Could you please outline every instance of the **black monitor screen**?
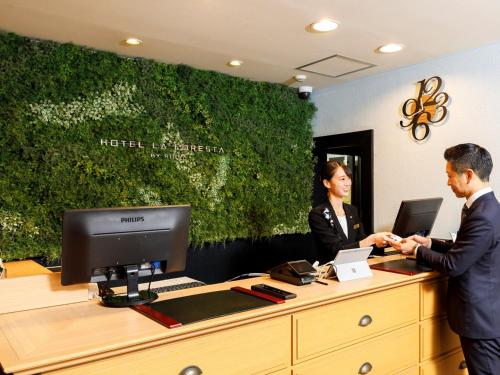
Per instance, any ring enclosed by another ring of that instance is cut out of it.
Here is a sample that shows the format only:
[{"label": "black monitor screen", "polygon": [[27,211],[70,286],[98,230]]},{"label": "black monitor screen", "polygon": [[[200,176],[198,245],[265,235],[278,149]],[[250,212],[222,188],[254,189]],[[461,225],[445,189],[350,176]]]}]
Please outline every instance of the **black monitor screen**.
[{"label": "black monitor screen", "polygon": [[129,289],[125,301],[125,305],[144,303],[143,299],[139,298],[137,288],[138,278],[147,274],[151,275],[156,272],[171,273],[185,270],[191,206],[157,206],[151,207],[106,208],[69,210],[64,211],[61,268],[61,285],[94,282],[107,282],[118,279],[126,280]]},{"label": "black monitor screen", "polygon": [[406,200],[402,201],[393,228],[392,233],[404,238],[416,234],[423,236],[428,236],[431,231],[438,213],[443,200],[443,198],[428,198],[426,199]]}]

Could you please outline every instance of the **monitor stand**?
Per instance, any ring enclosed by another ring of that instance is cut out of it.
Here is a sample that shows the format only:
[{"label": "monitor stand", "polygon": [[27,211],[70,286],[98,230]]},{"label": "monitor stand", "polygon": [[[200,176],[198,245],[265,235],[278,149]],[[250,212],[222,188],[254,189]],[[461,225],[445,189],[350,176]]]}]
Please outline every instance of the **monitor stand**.
[{"label": "monitor stand", "polygon": [[102,301],[103,304],[108,307],[126,307],[149,303],[159,298],[157,294],[148,290],[139,291],[138,284],[139,265],[128,265],[123,267],[126,273],[127,285],[127,295],[115,295],[111,293],[104,293],[102,292],[110,289],[99,284],[99,290]]},{"label": "monitor stand", "polygon": [[385,248],[380,248],[373,246],[373,248],[370,254],[372,256],[384,256],[385,254],[384,255]]},{"label": "monitor stand", "polygon": [[[376,256],[387,256],[391,255],[400,254],[400,252],[389,247],[390,246],[388,246],[384,248],[380,248],[374,247],[371,253],[370,254],[371,257]],[[389,249],[390,248],[390,250],[387,250],[385,249]]]}]

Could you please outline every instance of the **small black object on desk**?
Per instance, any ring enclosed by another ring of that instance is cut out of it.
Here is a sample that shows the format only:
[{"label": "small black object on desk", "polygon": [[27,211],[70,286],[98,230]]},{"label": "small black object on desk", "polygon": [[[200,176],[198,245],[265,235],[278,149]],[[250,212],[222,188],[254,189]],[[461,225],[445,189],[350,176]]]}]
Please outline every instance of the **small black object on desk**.
[{"label": "small black object on desk", "polygon": [[297,261],[293,261],[287,262],[275,267],[270,270],[270,277],[274,279],[286,282],[291,284],[298,285],[304,285],[312,283],[315,280],[315,276],[313,275],[316,271],[308,261],[304,260]]},{"label": "small black object on desk", "polygon": [[296,294],[265,284],[256,284],[251,286],[252,290],[256,291],[276,297],[277,298],[287,299],[291,299],[296,297]]}]

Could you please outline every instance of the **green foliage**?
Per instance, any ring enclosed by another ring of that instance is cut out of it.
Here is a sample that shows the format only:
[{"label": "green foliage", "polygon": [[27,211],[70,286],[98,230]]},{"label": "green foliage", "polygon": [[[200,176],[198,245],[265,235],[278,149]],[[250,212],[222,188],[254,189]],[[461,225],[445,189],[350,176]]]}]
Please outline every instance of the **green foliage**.
[{"label": "green foliage", "polygon": [[151,205],[189,204],[193,206],[190,239],[193,245],[243,238],[252,238],[287,233],[303,233],[308,231],[307,214],[310,204],[313,170],[311,121],[315,108],[313,104],[298,99],[295,90],[280,85],[250,81],[213,72],[196,70],[182,65],[174,66],[143,59],[132,59],[67,44],[35,40],[0,32],[0,256],[7,259],[41,256],[56,259],[60,253],[62,213],[65,209]]}]

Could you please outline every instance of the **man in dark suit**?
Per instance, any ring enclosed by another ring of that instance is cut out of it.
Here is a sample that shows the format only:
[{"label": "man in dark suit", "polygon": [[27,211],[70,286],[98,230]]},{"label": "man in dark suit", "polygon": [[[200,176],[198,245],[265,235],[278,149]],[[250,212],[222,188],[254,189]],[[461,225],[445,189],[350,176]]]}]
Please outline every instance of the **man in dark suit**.
[{"label": "man in dark suit", "polygon": [[436,270],[449,276],[447,300],[447,313],[450,326],[460,337],[462,347],[470,375],[485,374],[500,375],[500,205],[489,185],[489,178],[493,164],[489,152],[480,146],[473,144],[461,144],[447,149],[444,154],[449,185],[457,198],[466,198],[459,230],[455,242],[432,239],[419,236],[412,236],[398,243],[389,242],[404,254],[416,255],[417,261],[424,261]]}]

